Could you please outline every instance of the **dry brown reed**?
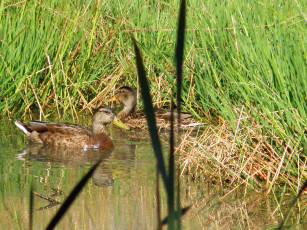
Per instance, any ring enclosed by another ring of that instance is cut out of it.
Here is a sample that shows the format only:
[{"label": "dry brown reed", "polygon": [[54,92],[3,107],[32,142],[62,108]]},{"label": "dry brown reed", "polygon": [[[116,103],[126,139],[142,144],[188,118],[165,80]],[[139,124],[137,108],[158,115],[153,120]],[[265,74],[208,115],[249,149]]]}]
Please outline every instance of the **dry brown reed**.
[{"label": "dry brown reed", "polygon": [[[251,192],[248,196],[244,196],[245,191],[240,189],[225,198],[223,195],[226,191],[225,186],[221,188],[219,184],[214,185],[209,182],[204,185],[208,190],[205,196],[199,196],[198,200],[194,201],[193,207],[186,218],[183,218],[183,221],[188,221],[193,218],[194,221],[196,217],[198,224],[202,227],[198,229],[273,229],[282,220],[282,214],[280,214],[280,210],[287,209],[289,202],[292,198],[291,194],[287,193],[282,196],[278,192],[267,195],[266,192],[258,193],[257,191]],[[291,214],[289,223],[294,222],[301,222],[303,227],[304,220],[300,215],[297,206]],[[301,197],[300,202],[300,208],[306,207],[307,201],[305,197]],[[197,193],[197,189],[193,189],[187,194],[194,197]],[[276,202],[276,197],[279,197],[279,202]]]},{"label": "dry brown reed", "polygon": [[177,149],[181,155],[181,165],[182,172],[186,172],[196,179],[201,177],[203,181],[210,177],[222,182],[228,181],[234,190],[241,185],[245,185],[259,192],[265,190],[269,193],[274,185],[278,182],[288,183],[293,188],[298,191],[302,181],[306,181],[306,158],[301,157],[303,150],[299,142],[298,144],[291,138],[283,140],[267,129],[263,126],[257,124],[247,111],[242,107],[239,118],[231,124],[225,120],[219,119],[219,124],[209,126],[203,130],[192,130],[179,136],[181,142]]}]

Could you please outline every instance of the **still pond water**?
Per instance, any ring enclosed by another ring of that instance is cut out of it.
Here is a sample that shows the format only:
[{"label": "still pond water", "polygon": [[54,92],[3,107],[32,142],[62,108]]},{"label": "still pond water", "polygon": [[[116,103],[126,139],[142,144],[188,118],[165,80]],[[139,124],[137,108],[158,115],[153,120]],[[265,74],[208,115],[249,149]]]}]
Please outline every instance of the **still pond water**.
[{"label": "still pond water", "polygon": [[[33,229],[44,229],[59,208],[57,202],[62,203],[72,189],[102,154],[104,159],[89,182],[59,224],[57,229],[156,229],[157,222],[156,201],[156,178],[155,160],[149,140],[146,133],[139,134],[131,132],[126,133],[116,128],[112,128],[108,131],[116,146],[112,152],[82,151],[77,152],[67,149],[58,149],[33,145],[29,145],[22,132],[14,126],[13,122],[8,120],[0,120],[1,131],[0,148],[0,170],[1,174],[0,195],[0,213],[1,229],[28,229],[29,215],[29,192],[32,184],[35,192],[34,201],[34,218]],[[188,176],[182,175],[182,206],[193,204],[192,209],[183,217],[183,229],[263,229],[277,226],[281,218],[281,213],[285,213],[292,198],[291,194],[266,196],[244,189],[239,189],[222,199],[232,188],[210,181],[194,183]],[[306,207],[300,213],[296,212],[290,219],[291,226],[297,229],[304,229],[307,223]],[[161,205],[163,218],[166,216],[167,210],[165,195],[163,191],[161,197],[162,201]],[[306,199],[302,199],[302,203],[306,205]],[[167,153],[167,146],[165,146],[165,153]]]}]

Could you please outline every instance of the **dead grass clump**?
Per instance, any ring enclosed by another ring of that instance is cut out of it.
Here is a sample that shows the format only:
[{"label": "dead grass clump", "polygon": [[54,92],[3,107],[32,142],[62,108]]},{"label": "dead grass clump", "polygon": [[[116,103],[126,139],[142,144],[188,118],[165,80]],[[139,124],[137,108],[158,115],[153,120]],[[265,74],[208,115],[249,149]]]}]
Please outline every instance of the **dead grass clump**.
[{"label": "dead grass clump", "polygon": [[297,190],[306,179],[306,159],[299,156],[303,151],[302,146],[289,137],[289,140],[283,140],[279,137],[274,135],[272,131],[260,125],[255,123],[251,116],[241,116],[235,123],[235,129],[230,126],[229,122],[220,119],[219,125],[207,127],[204,131],[198,130],[197,135],[188,132],[181,136],[181,142],[177,149],[181,154],[181,162],[182,170],[187,172],[195,178],[200,178],[204,180],[202,176],[214,178],[222,182],[227,181],[234,185],[238,186],[244,184],[251,187],[256,190],[268,189],[268,193],[271,190],[273,185],[277,182],[287,183]]}]

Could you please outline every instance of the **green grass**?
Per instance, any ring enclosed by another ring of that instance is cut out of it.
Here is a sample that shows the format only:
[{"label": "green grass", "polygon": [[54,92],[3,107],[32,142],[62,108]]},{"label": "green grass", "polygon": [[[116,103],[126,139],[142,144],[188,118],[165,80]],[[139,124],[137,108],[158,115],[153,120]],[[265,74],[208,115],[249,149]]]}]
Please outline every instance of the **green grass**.
[{"label": "green grass", "polygon": [[[66,114],[78,116],[77,112],[86,107],[95,105],[114,88],[122,84],[137,85],[136,67],[130,34],[134,35],[141,50],[154,101],[157,106],[169,105],[172,92],[176,92],[174,56],[179,1],[118,1],[108,2],[74,1],[70,2],[46,1],[1,1],[0,9],[0,114],[16,119],[28,115],[35,116],[39,112],[42,117],[56,114],[60,119]],[[242,120],[242,124],[250,126],[253,122],[260,126],[263,134],[280,138],[280,143],[270,143],[281,156],[286,144],[297,150],[293,158],[297,158],[299,153],[306,155],[306,122],[307,118],[306,43],[305,35],[306,27],[306,1],[244,1],[234,0],[217,2],[213,1],[201,2],[193,0],[187,2],[187,13],[185,47],[182,86],[183,109],[192,112],[198,118],[205,116],[219,116],[228,121],[234,131],[241,111],[254,119]],[[287,165],[294,174],[298,174],[296,162],[290,160]]]}]

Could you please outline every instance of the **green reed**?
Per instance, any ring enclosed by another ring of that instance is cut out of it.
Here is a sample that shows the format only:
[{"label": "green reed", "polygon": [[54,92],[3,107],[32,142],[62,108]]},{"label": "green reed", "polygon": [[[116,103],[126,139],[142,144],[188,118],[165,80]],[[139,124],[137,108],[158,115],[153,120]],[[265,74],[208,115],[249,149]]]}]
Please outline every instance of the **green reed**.
[{"label": "green reed", "polygon": [[[122,84],[137,85],[136,69],[133,59],[133,49],[130,44],[130,34],[133,33],[141,49],[155,105],[162,106],[169,103],[174,94],[171,89],[175,83],[174,46],[176,39],[176,19],[179,6],[178,1],[127,1],[107,2],[99,1],[86,4],[82,1],[61,2],[41,0],[42,1],[0,1],[0,115],[15,118],[40,112],[41,118],[54,114],[61,117],[68,113],[77,117],[79,111],[90,104],[94,106],[114,87]],[[287,171],[299,176],[296,159],[302,152],[303,143],[306,143],[307,98],[306,65],[306,43],[304,38],[306,27],[304,12],[306,1],[252,1],[244,2],[236,0],[218,2],[214,1],[201,2],[192,0],[187,2],[187,13],[185,49],[181,96],[183,109],[190,111],[198,118],[216,116],[228,121],[234,131],[241,110],[253,117],[253,121],[243,119],[241,125],[260,125],[264,134],[281,138],[281,143],[271,143],[281,156],[287,143],[298,152],[287,163]],[[178,89],[175,85],[174,92]]]},{"label": "green reed", "polygon": [[[306,42],[304,38],[306,29],[305,17],[306,1],[243,1],[235,0],[218,2],[214,1],[201,2],[193,0],[187,2],[187,26],[185,44],[185,54],[182,83],[180,87],[176,86],[173,50],[176,37],[176,18],[179,7],[178,1],[135,1],[91,2],[87,5],[82,1],[42,1],[0,1],[0,107],[1,116],[18,117],[40,113],[43,118],[55,113],[60,117],[67,113],[78,115],[77,112],[88,105],[100,93],[105,96],[115,84],[137,85],[136,69],[134,65],[130,34],[134,34],[142,53],[153,96],[159,107],[170,101],[175,91],[179,89],[184,108],[199,118],[203,116],[219,116],[228,121],[232,128],[236,130],[236,121],[240,116],[240,111],[248,111],[254,123],[261,126],[265,135],[280,137],[282,143],[269,143],[282,155],[286,142],[294,149],[298,149],[292,158],[287,159],[287,169],[290,174],[299,176],[296,159],[301,155],[306,155],[307,86],[306,75]],[[244,125],[253,125],[249,119]]]}]

